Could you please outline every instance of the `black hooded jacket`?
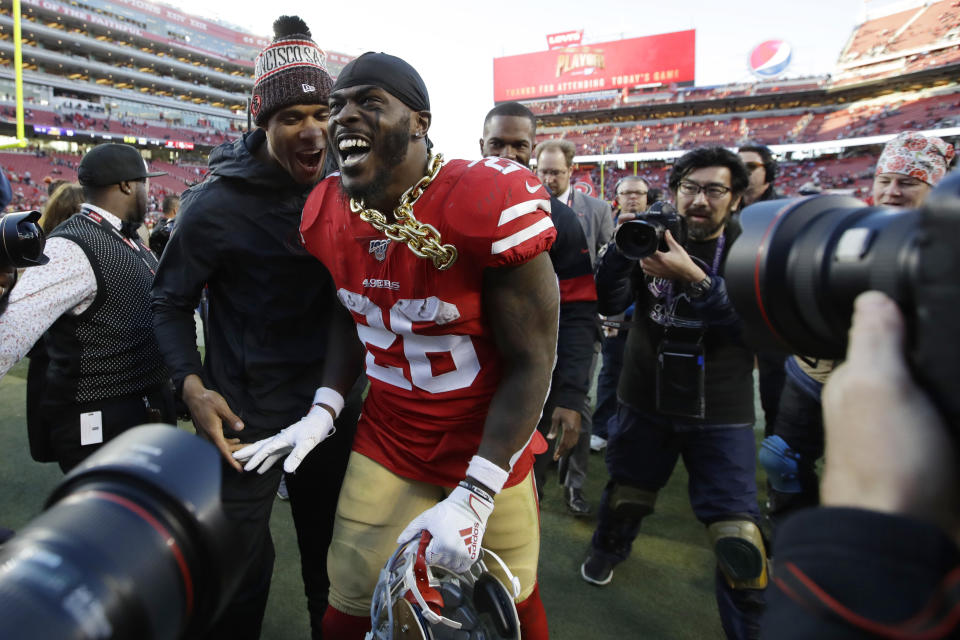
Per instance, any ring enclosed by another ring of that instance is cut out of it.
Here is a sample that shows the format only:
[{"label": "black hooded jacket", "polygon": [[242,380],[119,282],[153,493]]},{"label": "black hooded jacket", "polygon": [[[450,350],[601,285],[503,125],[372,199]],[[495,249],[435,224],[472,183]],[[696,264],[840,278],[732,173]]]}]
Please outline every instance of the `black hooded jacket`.
[{"label": "black hooded jacket", "polygon": [[[245,441],[253,441],[296,422],[309,410],[314,392],[321,382],[330,313],[337,304],[333,282],[322,264],[301,247],[299,231],[301,211],[312,186],[296,184],[284,169],[258,161],[254,152],[266,143],[264,131],[258,129],[231,143],[222,144],[210,153],[210,177],[183,193],[177,225],[164,252],[151,295],[155,330],[160,349],[179,393],[188,374],[199,374],[207,387],[220,393],[246,426],[239,436]],[[205,361],[202,366],[196,343],[194,313],[206,285],[210,293]]]}]

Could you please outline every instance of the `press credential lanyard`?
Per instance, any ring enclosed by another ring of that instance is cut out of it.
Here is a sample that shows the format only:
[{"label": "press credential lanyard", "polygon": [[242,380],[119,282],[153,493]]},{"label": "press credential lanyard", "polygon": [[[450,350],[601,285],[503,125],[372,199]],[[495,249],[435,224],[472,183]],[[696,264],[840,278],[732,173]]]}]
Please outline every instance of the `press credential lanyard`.
[{"label": "press credential lanyard", "polygon": [[89,222],[98,226],[127,247],[137,255],[148,269],[152,275],[155,275],[158,262],[151,251],[142,244],[131,239],[125,236],[115,227],[106,220],[98,212],[82,207],[79,213]]}]

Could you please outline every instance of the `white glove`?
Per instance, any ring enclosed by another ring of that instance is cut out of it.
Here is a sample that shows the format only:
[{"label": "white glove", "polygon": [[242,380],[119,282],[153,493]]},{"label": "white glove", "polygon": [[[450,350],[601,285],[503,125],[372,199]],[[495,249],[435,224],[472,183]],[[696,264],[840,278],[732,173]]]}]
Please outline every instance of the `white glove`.
[{"label": "white glove", "polygon": [[284,471],[293,473],[308,453],[321,442],[334,433],[335,429],[332,416],[324,407],[313,406],[305,417],[296,423],[282,430],[276,435],[251,444],[233,453],[233,457],[241,462],[247,461],[243,470],[250,471],[256,469],[261,475],[272,467],[275,462],[285,456]]},{"label": "white glove", "polygon": [[398,544],[408,541],[424,530],[431,532],[432,540],[426,550],[425,557],[428,564],[438,565],[457,573],[463,573],[478,559],[487,521],[494,505],[492,497],[477,487],[466,488],[462,482],[447,498],[417,516],[404,530],[397,539]]}]

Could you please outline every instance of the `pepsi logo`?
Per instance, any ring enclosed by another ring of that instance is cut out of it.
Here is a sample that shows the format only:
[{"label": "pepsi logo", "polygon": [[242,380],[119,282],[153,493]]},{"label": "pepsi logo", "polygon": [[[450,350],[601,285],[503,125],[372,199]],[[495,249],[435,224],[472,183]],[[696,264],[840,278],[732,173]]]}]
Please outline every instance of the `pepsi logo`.
[{"label": "pepsi logo", "polygon": [[782,40],[769,40],[761,43],[752,50],[749,57],[749,66],[753,73],[763,78],[771,78],[784,72],[791,62],[792,56],[792,47],[786,42]]}]

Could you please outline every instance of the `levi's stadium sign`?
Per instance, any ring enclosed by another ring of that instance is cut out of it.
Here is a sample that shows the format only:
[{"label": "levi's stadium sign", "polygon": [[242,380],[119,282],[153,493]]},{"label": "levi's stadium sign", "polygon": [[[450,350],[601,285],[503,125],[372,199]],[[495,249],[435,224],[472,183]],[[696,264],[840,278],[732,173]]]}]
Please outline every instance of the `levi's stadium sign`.
[{"label": "levi's stadium sign", "polygon": [[552,34],[547,35],[548,49],[552,50],[564,48],[568,46],[576,46],[580,45],[582,40],[583,30],[570,31]]},{"label": "levi's stadium sign", "polygon": [[695,29],[678,32],[592,44],[569,45],[559,49],[498,58],[494,58],[494,102],[525,100],[559,95],[620,89],[640,85],[694,82],[695,76]]}]

